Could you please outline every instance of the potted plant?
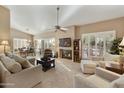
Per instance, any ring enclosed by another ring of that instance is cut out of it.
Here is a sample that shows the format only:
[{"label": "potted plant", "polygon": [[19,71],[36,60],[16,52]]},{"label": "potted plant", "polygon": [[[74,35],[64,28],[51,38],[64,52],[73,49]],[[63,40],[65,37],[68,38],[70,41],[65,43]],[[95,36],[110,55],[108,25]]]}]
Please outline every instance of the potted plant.
[{"label": "potted plant", "polygon": [[112,42],[112,45],[110,49],[110,53],[115,55],[119,55],[121,50],[120,51],[119,46],[120,42],[121,44],[122,38],[116,38],[118,39],[114,39]]}]

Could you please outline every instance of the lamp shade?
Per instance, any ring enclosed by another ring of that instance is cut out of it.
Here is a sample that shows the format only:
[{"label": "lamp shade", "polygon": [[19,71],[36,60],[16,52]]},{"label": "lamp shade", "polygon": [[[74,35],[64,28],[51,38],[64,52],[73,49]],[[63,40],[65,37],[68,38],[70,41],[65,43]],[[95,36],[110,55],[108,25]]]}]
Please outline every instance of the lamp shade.
[{"label": "lamp shade", "polygon": [[9,44],[8,41],[4,40],[0,43],[3,45],[8,45]]},{"label": "lamp shade", "polygon": [[124,47],[124,36],[120,44],[119,45],[120,47]]}]

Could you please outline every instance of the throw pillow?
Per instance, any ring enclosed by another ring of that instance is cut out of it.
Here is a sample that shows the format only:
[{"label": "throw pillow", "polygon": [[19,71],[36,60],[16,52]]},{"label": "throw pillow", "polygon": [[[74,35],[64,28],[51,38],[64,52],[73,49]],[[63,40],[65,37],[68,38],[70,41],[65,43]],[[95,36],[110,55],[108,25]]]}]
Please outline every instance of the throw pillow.
[{"label": "throw pillow", "polygon": [[5,56],[2,52],[0,55],[0,58]]},{"label": "throw pillow", "polygon": [[0,80],[4,78],[6,77],[4,76],[8,76],[12,74],[8,71],[8,70],[3,64],[0,60],[0,75],[1,79]]},{"label": "throw pillow", "polygon": [[5,55],[11,58],[13,58],[13,53],[9,52],[6,52]]},{"label": "throw pillow", "polygon": [[13,59],[17,62],[21,64],[23,69],[31,67],[33,67],[33,66],[28,60],[17,55],[13,54]]},{"label": "throw pillow", "polygon": [[5,67],[12,73],[16,73],[22,70],[22,68],[20,64],[16,62],[15,61],[15,60],[8,58],[10,57],[3,56],[1,57],[0,58]]}]

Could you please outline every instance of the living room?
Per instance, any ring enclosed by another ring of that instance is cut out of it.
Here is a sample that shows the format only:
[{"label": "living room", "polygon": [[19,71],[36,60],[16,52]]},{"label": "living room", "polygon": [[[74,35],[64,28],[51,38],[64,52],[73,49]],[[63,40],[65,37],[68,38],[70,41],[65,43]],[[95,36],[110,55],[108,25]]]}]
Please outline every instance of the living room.
[{"label": "living room", "polygon": [[[77,88],[110,88],[108,87],[117,88],[123,88],[124,86],[123,80],[124,66],[123,50],[124,44],[124,25],[124,11],[122,10],[124,6],[114,5],[106,5],[102,6],[93,5],[95,6],[89,5],[45,5],[47,6],[39,5],[19,5],[0,5],[0,43],[1,41],[0,50],[0,86],[8,88],[12,87],[15,88]],[[43,13],[39,13],[40,10]],[[49,55],[50,57],[45,58]]]}]

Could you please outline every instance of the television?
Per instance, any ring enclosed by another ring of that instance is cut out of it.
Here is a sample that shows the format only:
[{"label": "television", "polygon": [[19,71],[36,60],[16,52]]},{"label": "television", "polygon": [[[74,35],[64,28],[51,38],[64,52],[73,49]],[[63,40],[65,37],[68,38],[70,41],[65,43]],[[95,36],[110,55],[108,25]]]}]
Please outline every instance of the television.
[{"label": "television", "polygon": [[59,47],[71,47],[71,38],[60,38],[59,41]]}]

